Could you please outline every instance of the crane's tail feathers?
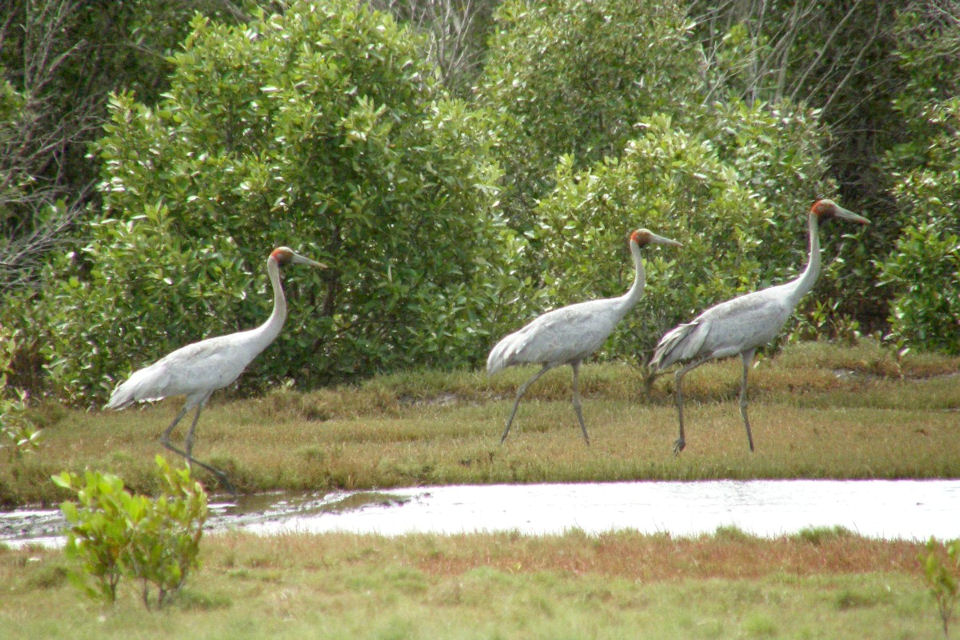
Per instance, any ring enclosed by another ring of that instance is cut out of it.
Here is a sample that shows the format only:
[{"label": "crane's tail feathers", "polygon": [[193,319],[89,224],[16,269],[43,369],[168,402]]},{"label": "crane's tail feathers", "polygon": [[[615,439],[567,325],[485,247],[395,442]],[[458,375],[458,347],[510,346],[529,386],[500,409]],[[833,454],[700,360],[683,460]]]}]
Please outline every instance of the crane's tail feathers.
[{"label": "crane's tail feathers", "polygon": [[656,370],[663,370],[678,361],[690,359],[696,355],[705,340],[707,332],[701,323],[696,321],[688,323],[680,324],[662,337],[657,346],[649,365]]},{"label": "crane's tail feathers", "polygon": [[125,383],[118,386],[111,395],[108,402],[103,409],[121,410],[134,403],[136,400],[131,388]]},{"label": "crane's tail feathers", "polygon": [[496,348],[500,346],[498,344],[490,353],[488,357],[486,367],[488,375],[493,375],[506,367],[505,361],[501,352]]},{"label": "crane's tail feathers", "polygon": [[123,409],[132,404],[133,400],[124,398],[120,399],[115,392],[110,398],[108,402],[104,407],[104,409],[108,409],[119,410]]},{"label": "crane's tail feathers", "polygon": [[167,378],[161,376],[165,371],[161,368],[154,366],[146,367],[135,372],[125,381],[116,387],[104,408],[120,410],[138,401],[155,401],[167,396],[162,390]]},{"label": "crane's tail feathers", "polygon": [[512,334],[500,340],[489,353],[486,366],[488,375],[492,375],[509,366],[512,364],[512,359],[516,352],[515,345],[515,341],[511,339],[515,334]]}]

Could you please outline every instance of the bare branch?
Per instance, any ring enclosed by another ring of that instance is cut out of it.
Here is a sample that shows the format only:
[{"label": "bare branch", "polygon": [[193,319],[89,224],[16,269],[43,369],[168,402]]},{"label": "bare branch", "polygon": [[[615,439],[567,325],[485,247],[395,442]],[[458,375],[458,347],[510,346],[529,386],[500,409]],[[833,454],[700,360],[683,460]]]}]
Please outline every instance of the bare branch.
[{"label": "bare branch", "polygon": [[428,55],[435,64],[443,82],[448,88],[455,89],[466,84],[480,64],[481,51],[475,43],[478,18],[482,13],[492,11],[494,2],[490,0],[370,0],[371,6],[390,13],[416,30],[426,33],[428,37]]}]

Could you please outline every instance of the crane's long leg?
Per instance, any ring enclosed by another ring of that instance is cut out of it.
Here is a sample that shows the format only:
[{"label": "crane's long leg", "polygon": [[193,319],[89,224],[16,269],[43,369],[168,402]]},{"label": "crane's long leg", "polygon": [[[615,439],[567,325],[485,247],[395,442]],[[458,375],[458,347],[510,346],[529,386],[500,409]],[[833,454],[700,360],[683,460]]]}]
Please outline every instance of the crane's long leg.
[{"label": "crane's long leg", "polygon": [[189,409],[187,405],[184,405],[164,432],[161,437],[161,441],[165,444],[169,442],[169,437],[173,430]]},{"label": "crane's long leg", "polygon": [[573,371],[573,405],[575,409],[583,434],[586,444],[589,445],[590,443],[582,413],[578,387],[578,374],[580,362],[576,361],[571,364]]},{"label": "crane's long leg", "polygon": [[685,448],[685,443],[683,415],[682,380],[687,373],[707,361],[710,357],[706,357],[691,362],[677,371],[675,375],[675,396],[678,413],[679,431],[679,436],[674,445],[674,454],[677,455]]},{"label": "crane's long leg", "polygon": [[520,400],[525,393],[528,387],[547,371],[552,367],[545,364],[541,369],[518,389],[514,406],[506,424],[500,443],[503,444],[508,435],[513,420],[517,411]]},{"label": "crane's long leg", "polygon": [[193,435],[198,419],[203,407],[203,403],[199,403],[187,437],[187,451],[182,450],[173,445],[170,441],[170,435],[177,424],[188,411],[188,407],[184,406],[161,436],[161,443],[168,449],[182,456],[189,462],[195,463],[215,475],[220,481],[232,494],[236,495],[237,491],[229,480],[224,472],[194,458],[191,456]]},{"label": "crane's long leg", "polygon": [[747,379],[749,366],[753,359],[755,353],[755,349],[751,349],[742,353],[742,378],[739,402],[740,406],[740,412],[743,419],[747,434],[750,451],[754,452],[754,446],[749,422],[747,412]]},{"label": "crane's long leg", "polygon": [[192,451],[194,439],[194,433],[202,408],[206,405],[202,401],[198,406],[193,420],[192,421],[185,440],[185,448],[187,458],[192,458]]}]

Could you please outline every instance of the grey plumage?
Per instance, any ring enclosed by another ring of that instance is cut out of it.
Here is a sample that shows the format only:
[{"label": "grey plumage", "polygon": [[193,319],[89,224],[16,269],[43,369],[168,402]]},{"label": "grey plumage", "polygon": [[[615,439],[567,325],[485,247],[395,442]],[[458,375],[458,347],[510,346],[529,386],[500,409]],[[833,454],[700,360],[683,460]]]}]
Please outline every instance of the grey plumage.
[{"label": "grey plumage", "polygon": [[631,287],[623,296],[584,302],[552,310],[538,317],[524,327],[500,340],[490,352],[487,361],[487,372],[491,375],[509,366],[527,363],[538,363],[542,368],[519,388],[514,405],[501,439],[501,443],[506,439],[521,398],[529,386],[548,370],[558,365],[569,364],[573,370],[573,403],[585,440],[589,445],[589,438],[582,415],[578,390],[578,375],[580,363],[600,347],[623,317],[639,301],[645,282],[645,274],[639,248],[651,243],[681,246],[676,242],[642,228],[630,233],[629,244],[635,267],[635,278]]},{"label": "grey plumage", "polygon": [[686,373],[707,361],[739,354],[742,359],[740,406],[751,452],[754,448],[747,410],[747,373],[756,349],[774,339],[790,316],[799,301],[813,286],[820,272],[819,222],[834,217],[865,224],[868,220],[837,205],[828,198],[815,201],[808,214],[809,256],[807,266],[798,278],[788,283],[749,293],[711,307],[690,322],[679,325],[665,334],[658,343],[650,364],[657,370],[662,370],[677,362],[689,362],[676,372],[676,402],[678,411],[679,437],[674,446],[677,455],[685,446],[682,398],[682,380]]}]

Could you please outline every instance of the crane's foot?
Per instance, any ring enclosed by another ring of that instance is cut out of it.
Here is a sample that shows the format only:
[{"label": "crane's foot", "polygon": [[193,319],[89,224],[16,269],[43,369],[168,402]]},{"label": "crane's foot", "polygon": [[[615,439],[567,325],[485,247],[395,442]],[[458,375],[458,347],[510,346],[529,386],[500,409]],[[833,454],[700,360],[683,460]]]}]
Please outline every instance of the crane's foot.
[{"label": "crane's foot", "polygon": [[673,451],[675,456],[678,456],[685,447],[685,438],[678,438],[674,444]]},{"label": "crane's foot", "polygon": [[225,473],[219,470],[214,470],[214,474],[220,482],[223,487],[229,492],[235,500],[239,495],[237,490],[227,477]]}]

